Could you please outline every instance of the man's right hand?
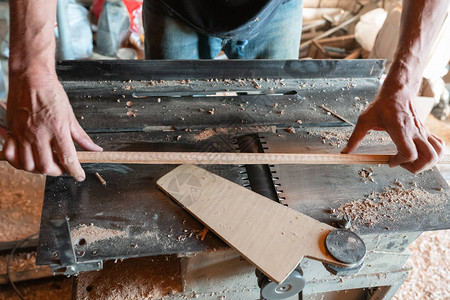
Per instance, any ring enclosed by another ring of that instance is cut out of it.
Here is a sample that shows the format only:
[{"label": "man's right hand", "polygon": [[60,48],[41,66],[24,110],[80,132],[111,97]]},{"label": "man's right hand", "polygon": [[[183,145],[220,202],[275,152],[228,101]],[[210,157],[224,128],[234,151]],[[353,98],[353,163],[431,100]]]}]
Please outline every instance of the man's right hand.
[{"label": "man's right hand", "polygon": [[79,162],[73,140],[85,150],[92,151],[102,151],[102,148],[94,143],[81,127],[75,117],[67,96],[57,78],[56,74],[23,74],[10,75],[10,91],[8,97],[7,115],[8,129],[8,136],[3,149],[4,155],[11,165],[19,169],[54,176],[58,176],[64,173],[68,173],[78,181],[83,181],[86,176]]}]

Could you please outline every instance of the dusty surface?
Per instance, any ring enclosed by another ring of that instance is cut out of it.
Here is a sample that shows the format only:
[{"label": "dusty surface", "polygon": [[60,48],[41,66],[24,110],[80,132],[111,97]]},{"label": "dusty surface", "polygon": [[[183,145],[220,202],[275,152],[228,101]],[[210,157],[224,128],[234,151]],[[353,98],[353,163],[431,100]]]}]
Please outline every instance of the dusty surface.
[{"label": "dusty surface", "polygon": [[33,174],[15,169],[5,162],[0,162],[0,242],[5,241],[10,241],[19,240],[24,238],[39,231],[40,219],[42,207],[45,181],[45,176]]},{"label": "dusty surface", "polygon": [[129,259],[122,262],[115,263],[111,261],[106,262],[103,270],[96,272],[90,272],[79,275],[76,291],[77,299],[101,299],[105,300],[120,299],[136,300],[141,299],[164,299],[168,296],[181,293],[182,289],[181,282],[180,266],[176,256],[159,256],[150,258]]},{"label": "dusty surface", "polygon": [[450,299],[450,230],[445,230],[441,231],[429,232],[424,233],[410,246],[411,252],[411,257],[408,261],[412,264],[413,269],[409,277],[396,294],[393,300],[410,300],[415,299],[428,300],[443,300]]}]

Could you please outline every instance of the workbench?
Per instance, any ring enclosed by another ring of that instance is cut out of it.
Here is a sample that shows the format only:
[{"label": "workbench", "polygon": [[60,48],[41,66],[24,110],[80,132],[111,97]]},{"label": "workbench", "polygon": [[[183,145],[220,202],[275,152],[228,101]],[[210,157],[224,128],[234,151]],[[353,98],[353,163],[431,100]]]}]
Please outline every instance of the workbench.
[{"label": "workbench", "polygon": [[[384,62],[379,60],[278,60],[230,61],[76,61],[58,63],[57,73],[68,95],[77,119],[93,140],[107,151],[242,152],[291,153],[340,153],[354,127],[319,107],[324,106],[354,123],[379,90]],[[205,227],[156,188],[156,181],[176,166],[165,165],[85,164],[86,180],[80,184],[68,176],[47,177],[39,241],[37,263],[51,266],[55,273],[70,275],[80,273],[76,282],[75,299],[95,295],[99,278],[108,278],[108,272],[127,274],[127,265],[138,273],[136,266],[173,271],[170,277],[177,288],[163,292],[171,299],[194,297],[206,299],[259,299],[259,290],[253,267],[211,233],[201,236]],[[416,206],[409,202],[392,204],[389,214],[380,215],[370,222],[361,218],[351,221],[351,227],[365,242],[368,252],[364,264],[358,273],[331,275],[320,262],[304,259],[301,264],[307,283],[302,297],[307,300],[328,293],[347,290],[346,299],[357,299],[363,295],[373,295],[374,299],[390,299],[408,275],[408,246],[424,231],[450,228],[449,187],[436,168],[416,176],[400,168],[391,169],[387,166],[347,165],[210,165],[201,167],[325,223],[336,226],[343,217],[336,212],[347,204],[396,189],[416,189],[427,197]],[[393,154],[395,149],[387,133],[371,132],[356,153]],[[97,179],[96,172],[107,182],[105,186]],[[165,285],[148,279],[154,287]],[[113,261],[124,260],[123,268]],[[143,272],[143,276],[159,276]]]}]

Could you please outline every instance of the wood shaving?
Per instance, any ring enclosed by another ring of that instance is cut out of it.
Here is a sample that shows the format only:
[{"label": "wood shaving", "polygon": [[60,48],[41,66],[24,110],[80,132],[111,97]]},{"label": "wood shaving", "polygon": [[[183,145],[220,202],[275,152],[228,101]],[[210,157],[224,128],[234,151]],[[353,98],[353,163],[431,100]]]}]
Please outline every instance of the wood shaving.
[{"label": "wood shaving", "polygon": [[295,134],[295,132],[296,132],[294,127],[292,126],[291,126],[287,128],[286,127],[285,131],[291,134]]},{"label": "wood shaving", "polygon": [[138,115],[132,110],[128,110],[127,112],[127,116],[131,117],[135,117]]},{"label": "wood shaving", "polygon": [[411,255],[409,262],[413,268],[410,275],[400,288],[392,300],[433,299],[450,299],[450,278],[449,274],[450,266],[450,230],[440,230],[442,231],[427,232],[423,233],[417,240],[410,245]]},{"label": "wood shaving", "polygon": [[202,242],[205,239],[206,235],[208,232],[209,231],[208,228],[205,227],[202,231],[197,234],[197,238],[198,236]]},{"label": "wood shaving", "polygon": [[106,182],[99,173],[96,172],[95,174],[98,179],[102,185],[106,185]]},{"label": "wood shaving", "polygon": [[374,173],[372,168],[367,169],[363,168],[358,171],[358,175],[360,176],[362,181],[365,182],[369,182],[367,181],[374,182],[375,182],[372,176]]},{"label": "wood shaving", "polygon": [[342,205],[335,209],[335,214],[339,217],[346,215],[353,220],[352,230],[356,228],[355,224],[360,224],[371,227],[382,221],[383,223],[395,220],[396,213],[400,211],[405,212],[412,212],[412,208],[420,208],[433,201],[437,201],[441,202],[445,196],[445,193],[437,194],[433,194],[426,191],[424,189],[415,187],[407,188],[397,185],[393,185],[385,188],[383,192],[379,193],[374,191],[363,199],[359,199]]}]

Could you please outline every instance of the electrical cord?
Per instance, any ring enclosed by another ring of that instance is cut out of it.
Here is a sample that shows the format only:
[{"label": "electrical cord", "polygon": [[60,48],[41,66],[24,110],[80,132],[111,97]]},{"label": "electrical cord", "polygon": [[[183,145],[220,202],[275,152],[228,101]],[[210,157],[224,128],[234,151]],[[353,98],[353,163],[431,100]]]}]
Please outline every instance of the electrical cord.
[{"label": "electrical cord", "polygon": [[10,267],[11,262],[15,254],[16,250],[26,242],[36,236],[38,236],[39,233],[35,233],[27,237],[22,240],[18,241],[18,242],[12,250],[8,258],[7,263],[7,268],[6,266],[7,273],[7,277],[10,284],[20,299],[23,300],[25,299],[23,295],[20,292],[11,278]]}]

